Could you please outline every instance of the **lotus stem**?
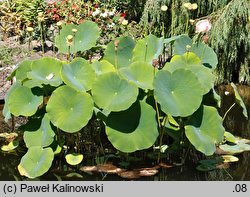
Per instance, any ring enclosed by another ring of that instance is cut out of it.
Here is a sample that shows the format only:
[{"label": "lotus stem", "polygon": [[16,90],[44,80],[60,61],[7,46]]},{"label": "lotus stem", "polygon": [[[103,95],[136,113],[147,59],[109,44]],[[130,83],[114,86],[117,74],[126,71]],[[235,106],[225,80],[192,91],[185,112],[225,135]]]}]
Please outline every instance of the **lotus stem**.
[{"label": "lotus stem", "polygon": [[45,53],[44,45],[44,41],[43,30],[43,26],[42,22],[39,22],[40,26],[40,36],[41,40],[42,52],[43,57]]},{"label": "lotus stem", "polygon": [[236,104],[237,103],[233,103],[230,107],[225,113],[222,119],[222,121],[223,123],[227,115]]},{"label": "lotus stem", "polygon": [[114,42],[115,52],[115,68],[118,69],[118,50],[119,40],[115,40]]}]

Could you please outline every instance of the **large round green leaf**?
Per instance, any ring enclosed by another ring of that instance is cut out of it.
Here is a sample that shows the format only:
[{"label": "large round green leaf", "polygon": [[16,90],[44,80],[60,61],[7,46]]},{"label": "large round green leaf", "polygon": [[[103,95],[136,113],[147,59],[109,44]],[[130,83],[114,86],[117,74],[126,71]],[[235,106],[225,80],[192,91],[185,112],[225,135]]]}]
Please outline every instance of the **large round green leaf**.
[{"label": "large round green leaf", "polygon": [[134,62],[128,67],[120,69],[120,72],[122,75],[123,76],[130,81],[131,81],[137,85],[137,87],[144,89],[153,89],[154,70],[153,66],[145,62]]},{"label": "large round green leaf", "polygon": [[212,73],[211,69],[210,69],[206,67],[202,64],[200,59],[193,53],[192,52],[188,52],[181,55],[175,55],[171,60],[169,63],[167,63],[163,69],[173,72],[177,69],[182,68],[190,70],[196,75],[198,79],[202,86],[203,92],[203,94],[205,94],[209,92],[212,87],[213,89],[215,79],[214,75]]},{"label": "large round green leaf", "polygon": [[96,104],[101,108],[108,111],[119,111],[124,110],[128,108],[136,101],[138,93],[138,88],[132,83],[126,80],[121,78],[117,73],[113,72],[109,72],[99,76],[96,81],[93,85],[92,90],[93,99]]},{"label": "large round green leaf", "polygon": [[54,132],[51,127],[50,123],[50,119],[49,119],[47,114],[45,114],[42,120],[41,125],[39,129],[35,131],[25,131],[23,136],[26,146],[27,147],[29,148],[33,146],[37,146],[46,147],[50,145],[54,140],[55,133]]},{"label": "large round green leaf", "polygon": [[173,54],[176,55],[181,55],[187,52],[187,48],[188,44],[190,46],[192,46],[192,40],[189,36],[185,35],[183,35],[175,41],[173,47]]},{"label": "large round green leaf", "polygon": [[64,64],[61,71],[62,78],[65,83],[66,84],[71,87],[79,91],[87,91],[91,89],[92,87],[92,83],[94,82],[95,78],[95,72],[91,65],[88,62],[88,61],[82,58],[76,58],[69,64]]},{"label": "large round green leaf", "polygon": [[5,104],[3,110],[3,114],[5,119],[3,119],[7,122],[11,117],[11,113],[9,109],[8,104],[10,96],[15,89],[21,86],[22,85],[18,82],[15,83],[10,87],[5,96]]},{"label": "large round green leaf", "polygon": [[178,39],[174,42],[174,49],[173,51],[174,55],[181,55],[187,52],[187,47],[188,45],[192,48],[188,49],[190,52],[194,52],[201,60],[203,64],[210,68],[215,69],[218,63],[218,59],[216,54],[212,48],[207,45],[203,43],[192,43],[192,40],[187,36],[184,35]]},{"label": "large round green leaf", "polygon": [[163,70],[158,71],[156,75],[153,83],[154,87],[155,96],[160,105],[162,110],[167,114],[174,116],[180,116],[185,117],[190,115],[194,113],[199,107],[201,103],[202,99],[203,91],[199,81],[195,74],[191,71],[184,69],[178,69],[171,73],[169,71]]},{"label": "large round green leaf", "polygon": [[149,35],[144,38],[140,40],[138,40],[136,45],[133,51],[133,62],[138,61],[144,61],[150,64],[152,64],[153,59],[158,59],[158,57],[162,52],[163,48],[164,38],[163,37],[159,38],[153,35]]},{"label": "large round green leaf", "polygon": [[50,85],[56,87],[62,84],[62,82],[60,72],[62,66],[62,62],[54,58],[49,57],[45,57],[38,60],[34,60],[32,63],[31,68],[31,70],[27,75],[30,80],[24,82],[24,85],[29,87],[31,88],[37,86],[42,87],[42,85]]},{"label": "large round green leaf", "polygon": [[54,158],[54,154],[52,149],[51,148],[47,148],[43,149],[42,147],[36,146],[37,147],[32,147],[28,149],[27,153],[23,156],[19,165],[18,166],[19,173],[23,176],[25,176],[29,178],[35,178],[40,176],[47,172],[51,166]]},{"label": "large round green leaf", "polygon": [[[64,53],[68,53],[68,49],[67,38],[68,34],[73,36],[73,41],[70,47],[70,51],[71,53],[75,53],[79,51],[84,51],[89,49],[95,46],[98,36],[99,38],[100,33],[99,29],[96,23],[95,23],[91,21],[85,21],[85,22],[79,25],[70,24],[64,25],[55,39],[55,43],[59,51],[60,52]],[[74,34],[71,29],[77,29],[77,31],[74,36]]]},{"label": "large round green leaf", "polygon": [[[110,42],[107,46],[107,50],[106,48],[105,53],[103,59],[108,61],[112,64],[117,68],[120,68],[128,66],[131,63],[132,59],[132,53],[135,46],[135,42],[132,38],[128,37],[123,37],[116,39],[117,40]],[[115,42],[118,45],[116,46],[115,47]]]},{"label": "large round green leaf", "polygon": [[17,86],[8,96],[8,101],[7,103],[9,111],[16,116],[32,116],[37,110],[38,106],[42,104],[43,100],[43,97],[34,95],[31,90],[27,87],[23,86]]},{"label": "large round green leaf", "polygon": [[67,154],[65,157],[67,163],[71,165],[77,165],[82,162],[83,158],[83,155],[81,154],[75,153],[71,153],[73,154]]},{"label": "large round green leaf", "polygon": [[109,115],[105,121],[106,123],[106,133],[109,140],[115,148],[123,152],[127,152],[127,153],[149,148],[154,144],[158,136],[158,132],[157,125],[155,118],[155,110],[149,105],[144,102],[136,102],[128,109],[124,111],[118,112],[113,112]]},{"label": "large round green leaf", "polygon": [[185,127],[185,133],[190,142],[192,143],[197,150],[205,154],[206,155],[211,155],[215,152],[216,148],[216,144],[221,143],[224,137],[224,134],[225,130],[222,124],[222,119],[219,115],[216,108],[209,106],[203,106],[193,114],[188,122]]},{"label": "large round green leaf", "polygon": [[93,110],[93,102],[90,95],[84,92],[78,92],[74,89],[66,85],[58,88],[53,92],[47,104],[46,110],[50,119],[53,124],[61,129],[66,132],[72,133],[78,131],[86,125],[92,116]]},{"label": "large round green leaf", "polygon": [[25,60],[23,61],[19,64],[17,69],[14,71],[16,72],[15,76],[17,81],[22,82],[24,82],[22,81],[28,78],[27,76],[27,73],[31,71],[31,66],[33,61],[31,60]]},{"label": "large round green leaf", "polygon": [[197,44],[193,44],[191,51],[195,53],[201,60],[203,64],[212,69],[215,69],[218,63],[218,59],[216,54],[212,48],[207,45],[203,43],[199,43]]},{"label": "large round green leaf", "polygon": [[100,60],[102,61],[96,61],[92,63],[92,66],[95,70],[96,75],[98,76],[105,73],[112,72],[116,72],[116,70],[114,66],[114,65],[109,62],[105,60]]}]

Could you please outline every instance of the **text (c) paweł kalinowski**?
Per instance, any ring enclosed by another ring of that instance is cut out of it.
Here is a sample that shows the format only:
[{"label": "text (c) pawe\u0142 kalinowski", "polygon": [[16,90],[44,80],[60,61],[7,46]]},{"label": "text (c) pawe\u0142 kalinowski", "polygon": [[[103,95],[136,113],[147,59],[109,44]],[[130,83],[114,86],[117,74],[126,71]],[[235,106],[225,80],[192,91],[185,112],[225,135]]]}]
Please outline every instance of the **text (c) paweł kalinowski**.
[{"label": "text (c) pawe\u0142 kalinowski", "polygon": [[20,191],[21,193],[26,192],[30,193],[43,192],[53,192],[57,193],[64,192],[77,192],[89,193],[87,192],[99,193],[104,192],[104,189],[103,184],[84,185],[75,185],[65,184],[61,184],[57,183],[59,184],[53,184],[39,185],[35,185],[21,184],[20,187]]}]

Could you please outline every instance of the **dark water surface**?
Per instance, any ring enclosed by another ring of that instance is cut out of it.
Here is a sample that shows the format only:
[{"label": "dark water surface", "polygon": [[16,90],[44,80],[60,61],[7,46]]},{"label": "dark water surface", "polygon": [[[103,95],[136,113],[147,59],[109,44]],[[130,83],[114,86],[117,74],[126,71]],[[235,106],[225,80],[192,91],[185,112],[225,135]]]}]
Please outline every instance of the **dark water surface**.
[{"label": "dark water surface", "polygon": [[[193,163],[186,163],[182,166],[177,166],[166,169],[160,169],[158,174],[154,176],[136,179],[142,181],[152,181],[156,180],[167,181],[208,181],[215,181],[232,180],[239,181],[241,180],[250,181],[250,152],[246,152],[236,156],[241,160],[239,162],[231,164],[228,169],[215,170],[207,172],[202,172],[198,171]],[[66,181],[75,180],[91,181],[108,180],[106,181],[125,180],[115,175],[109,175],[102,173],[92,175],[80,171],[76,168],[72,168],[65,164],[65,162],[58,160],[49,172],[35,180],[45,181],[68,180]],[[25,153],[18,149],[19,153],[7,154],[0,151],[0,181],[23,180],[30,180],[21,176],[20,175],[17,169],[21,156]],[[227,131],[229,131],[235,135],[238,136],[250,139],[250,121],[245,119],[242,113],[242,109],[236,105],[227,115],[224,125]],[[222,98],[222,107],[220,112],[222,116],[234,102],[233,91],[230,86],[219,86],[217,90]],[[250,86],[239,86],[238,89],[248,110],[248,114],[250,115]],[[4,130],[3,118],[0,114],[0,133]],[[0,113],[2,113],[2,109],[0,105]]]}]

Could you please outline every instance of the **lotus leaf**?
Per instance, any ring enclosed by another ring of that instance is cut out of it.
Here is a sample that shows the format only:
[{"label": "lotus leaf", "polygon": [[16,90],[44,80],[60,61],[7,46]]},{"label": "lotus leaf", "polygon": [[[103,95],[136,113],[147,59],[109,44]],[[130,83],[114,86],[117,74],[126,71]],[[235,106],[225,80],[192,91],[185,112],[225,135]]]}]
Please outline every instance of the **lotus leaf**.
[{"label": "lotus leaf", "polygon": [[118,112],[113,112],[109,115],[105,121],[106,123],[106,133],[109,140],[115,148],[123,152],[127,153],[149,148],[154,144],[158,136],[157,125],[155,119],[155,112],[153,108],[149,105],[144,102],[136,102],[128,109],[124,111]]},{"label": "lotus leaf", "polygon": [[[117,68],[127,67],[131,63],[132,59],[132,53],[135,46],[135,42],[132,38],[128,37],[123,37],[116,39],[117,40],[111,42],[107,45],[107,49],[105,51],[103,59],[108,61],[112,64]],[[117,45],[117,46],[114,45],[118,44]]]},{"label": "lotus leaf", "polygon": [[158,56],[162,53],[163,47],[163,43],[164,39],[163,37],[159,38],[153,35],[149,35],[144,38],[140,40],[138,40],[133,52],[133,62],[138,61],[143,61],[148,63],[151,64],[154,59],[158,59]]},{"label": "lotus leaf", "polygon": [[185,128],[185,133],[187,137],[191,143],[197,150],[205,154],[206,155],[211,155],[215,152],[216,148],[216,144],[221,143],[223,139],[225,130],[222,124],[222,119],[219,115],[216,108],[209,106],[202,106],[192,115],[189,121],[186,125]]},{"label": "lotus leaf", "polygon": [[235,145],[233,145],[223,144],[219,146],[219,148],[229,154],[236,154],[241,153],[245,151],[250,151],[250,145],[248,144],[243,143],[239,143]]},{"label": "lotus leaf", "polygon": [[5,118],[4,120],[7,122],[11,117],[11,113],[8,106],[9,98],[13,91],[17,88],[21,86],[21,84],[17,82],[18,83],[15,83],[10,87],[5,96],[5,104],[3,110],[3,114]]},{"label": "lotus leaf", "polygon": [[33,146],[37,146],[46,147],[50,145],[54,140],[55,133],[54,132],[51,127],[50,123],[50,119],[49,119],[47,114],[45,114],[42,120],[40,128],[36,131],[25,131],[24,134],[24,140],[27,148],[29,148]]},{"label": "lotus leaf", "polygon": [[[215,69],[218,63],[217,55],[216,54],[212,48],[207,45],[203,43],[195,43],[193,44],[191,39],[187,36],[184,35],[178,39],[174,42],[174,49],[173,51],[174,55],[181,55],[187,52],[187,51],[192,52],[194,52],[201,60],[203,64],[210,68]],[[188,44],[191,48],[187,50],[187,48]]]},{"label": "lotus leaf", "polygon": [[248,115],[246,107],[237,89],[237,88],[234,83],[231,83],[232,88],[233,87],[235,95],[236,101],[242,108],[243,110],[243,114],[246,118],[247,119],[248,119]]},{"label": "lotus leaf", "polygon": [[231,133],[226,131],[224,134],[225,140],[229,142],[236,143],[236,137],[232,134]]},{"label": "lotus leaf", "polygon": [[72,133],[78,131],[86,125],[92,116],[93,110],[93,102],[90,95],[84,92],[78,92],[74,89],[66,85],[65,85],[56,89],[52,94],[47,104],[46,110],[51,121],[55,126],[61,129],[66,132]]},{"label": "lotus leaf", "polygon": [[138,86],[137,87],[144,89],[153,89],[154,70],[153,66],[145,62],[134,62],[128,67],[120,69],[120,72],[125,78],[134,83]]},{"label": "lotus leaf", "polygon": [[31,90],[27,87],[23,86],[18,86],[14,88],[8,96],[8,101],[7,103],[9,111],[16,116],[31,116],[35,114],[39,105],[41,105],[43,101],[43,97],[34,95]]},{"label": "lotus leaf", "polygon": [[19,141],[14,140],[14,141],[9,142],[9,144],[7,145],[3,145],[1,148],[2,151],[8,151],[6,152],[11,151],[13,150],[19,146]]},{"label": "lotus leaf", "polygon": [[77,165],[81,163],[83,159],[83,155],[81,154],[75,153],[71,153],[73,154],[68,154],[65,156],[66,160],[67,163],[71,165]]},{"label": "lotus leaf", "polygon": [[224,162],[228,163],[231,162],[229,163],[233,162],[237,162],[240,160],[236,157],[231,155],[222,155],[224,156],[220,156],[224,159]]},{"label": "lotus leaf", "polygon": [[33,61],[29,60],[25,60],[23,61],[19,64],[17,69],[14,71],[16,72],[15,76],[17,81],[22,82],[26,79],[28,78],[27,75],[27,73],[31,71],[31,66]]},{"label": "lotus leaf", "polygon": [[92,88],[92,84],[95,79],[95,72],[91,65],[85,59],[81,58],[77,58],[69,64],[64,64],[61,71],[62,79],[67,85],[79,91],[87,91],[91,89]]},{"label": "lotus leaf", "polygon": [[[85,22],[79,25],[70,24],[64,25],[55,39],[55,43],[59,51],[60,52],[64,53],[68,53],[69,48],[69,44],[67,42],[67,36],[69,35],[73,35],[73,41],[71,46],[70,47],[70,51],[71,53],[75,53],[79,51],[84,51],[89,49],[95,46],[97,40],[100,34],[99,29],[96,23],[89,21],[86,20]],[[74,36],[74,34],[71,29],[77,29],[77,31]]]},{"label": "lotus leaf", "polygon": [[30,72],[27,73],[27,75],[30,80],[24,82],[24,85],[31,88],[37,86],[42,87],[42,85],[50,85],[56,87],[62,84],[62,82],[60,72],[62,66],[62,62],[54,58],[49,57],[45,57],[38,60],[34,60],[32,63],[31,67],[32,67]]},{"label": "lotus leaf", "polygon": [[201,60],[203,64],[212,69],[215,69],[218,63],[218,59],[216,54],[212,48],[207,45],[203,43],[199,43],[197,44],[193,44],[191,51],[195,53]]},{"label": "lotus leaf", "polygon": [[164,68],[164,69],[169,71],[172,72],[180,68],[185,68],[183,69],[191,70],[197,77],[199,81],[202,86],[203,92],[203,94],[205,94],[209,92],[212,87],[213,89],[215,78],[210,69],[202,65],[201,61],[200,60],[195,54],[191,52],[187,52],[182,55],[175,55],[171,60],[171,62],[166,64]]},{"label": "lotus leaf", "polygon": [[30,147],[27,152],[22,158],[20,163],[18,166],[19,173],[23,176],[25,176],[29,178],[35,178],[40,176],[47,172],[51,166],[54,158],[54,154],[52,149],[51,148],[47,148],[43,149],[42,147],[37,146],[35,147]]},{"label": "lotus leaf", "polygon": [[158,71],[156,75],[153,83],[154,87],[155,96],[160,105],[162,110],[167,114],[174,116],[180,116],[185,117],[190,115],[194,113],[199,107],[201,103],[202,99],[203,91],[200,84],[198,79],[195,74],[191,71],[183,69],[178,69],[171,73],[169,71],[163,70]]},{"label": "lotus leaf", "polygon": [[101,108],[108,111],[119,111],[124,110],[128,108],[136,101],[138,93],[138,88],[132,83],[126,80],[121,78],[117,73],[113,72],[109,72],[99,76],[93,85],[92,90],[93,99],[96,104]]},{"label": "lotus leaf", "polygon": [[192,46],[192,39],[186,35],[184,35],[178,39],[174,42],[173,49],[173,54],[176,55],[181,55],[187,52],[187,48],[188,44],[190,46]]},{"label": "lotus leaf", "polygon": [[115,65],[113,65],[107,61],[106,60],[102,60],[100,61],[96,61],[92,63],[92,65],[95,70],[96,75],[98,76],[105,73],[111,72],[115,72],[116,70],[114,66]]}]

